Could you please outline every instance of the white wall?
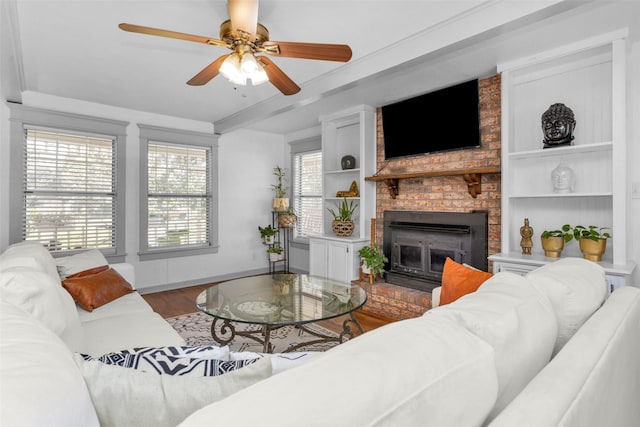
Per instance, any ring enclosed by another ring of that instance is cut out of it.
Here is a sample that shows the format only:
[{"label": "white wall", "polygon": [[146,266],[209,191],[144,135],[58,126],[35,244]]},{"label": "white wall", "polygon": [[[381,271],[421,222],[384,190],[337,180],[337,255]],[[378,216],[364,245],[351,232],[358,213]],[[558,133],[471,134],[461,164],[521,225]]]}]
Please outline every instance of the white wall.
[{"label": "white wall", "polygon": [[[218,141],[219,147],[218,193],[219,197],[219,251],[215,254],[174,258],[162,260],[139,261],[137,254],[139,235],[138,229],[139,219],[139,131],[137,123],[203,132],[213,132],[213,124],[158,115],[30,92],[24,92],[23,105],[119,120],[128,121],[126,149],[126,243],[127,261],[135,265],[137,285],[141,292],[195,284],[267,271],[268,267],[266,251],[259,238],[258,225],[265,225],[271,221],[271,206],[273,194],[270,187],[273,180],[272,169],[276,164],[289,165],[288,146],[281,135],[249,131],[238,131],[221,136]],[[0,252],[8,246],[8,162],[9,142],[8,109],[4,103],[0,108],[0,150],[2,154],[0,162]]]},{"label": "white wall", "polygon": [[[636,262],[636,267],[634,271],[632,282],[635,286],[640,287],[640,118],[640,41],[636,41],[631,45],[627,78],[628,80],[628,95],[630,98],[628,105],[629,110],[627,114],[629,126],[628,131],[629,161],[629,165],[631,184],[631,214],[629,220],[629,228],[632,232],[627,237],[630,241],[629,254],[630,252],[630,258]],[[635,31],[640,31],[640,28],[634,28]],[[633,34],[637,40],[639,35]]]}]

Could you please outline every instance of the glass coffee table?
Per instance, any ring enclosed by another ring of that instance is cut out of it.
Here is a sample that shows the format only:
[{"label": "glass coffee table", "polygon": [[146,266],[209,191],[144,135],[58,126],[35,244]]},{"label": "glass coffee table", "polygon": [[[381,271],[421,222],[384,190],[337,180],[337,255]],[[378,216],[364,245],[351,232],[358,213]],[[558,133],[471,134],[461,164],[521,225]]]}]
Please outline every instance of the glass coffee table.
[{"label": "glass coffee table", "polygon": [[[212,286],[198,295],[196,305],[199,310],[213,317],[211,331],[213,339],[220,345],[226,345],[233,340],[236,335],[246,337],[262,344],[264,353],[273,353],[273,347],[270,341],[272,331],[284,326],[293,325],[318,338],[291,346],[282,352],[290,352],[304,346],[322,342],[340,342],[353,337],[352,322],[362,334],[362,328],[352,313],[364,306],[367,299],[366,291],[356,285],[303,274],[274,274],[247,277],[228,281]],[[338,336],[325,335],[309,329],[304,325],[345,315],[349,316],[342,324],[343,329]],[[238,330],[233,323],[252,324],[262,326],[256,331]],[[216,330],[216,322],[222,322],[219,334]]]}]

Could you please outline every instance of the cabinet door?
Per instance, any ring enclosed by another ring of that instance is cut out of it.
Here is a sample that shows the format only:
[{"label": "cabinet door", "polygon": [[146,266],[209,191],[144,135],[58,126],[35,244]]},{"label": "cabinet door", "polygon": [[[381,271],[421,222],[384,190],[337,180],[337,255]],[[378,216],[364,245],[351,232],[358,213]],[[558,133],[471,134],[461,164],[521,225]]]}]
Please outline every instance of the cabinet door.
[{"label": "cabinet door", "polygon": [[327,242],[327,258],[328,262],[327,277],[331,279],[344,282],[348,282],[352,280],[350,257],[349,249],[349,245],[342,243],[329,241],[331,242]]},{"label": "cabinet door", "polygon": [[309,274],[312,275],[322,277],[327,277],[327,250],[325,241],[313,239],[309,239]]}]

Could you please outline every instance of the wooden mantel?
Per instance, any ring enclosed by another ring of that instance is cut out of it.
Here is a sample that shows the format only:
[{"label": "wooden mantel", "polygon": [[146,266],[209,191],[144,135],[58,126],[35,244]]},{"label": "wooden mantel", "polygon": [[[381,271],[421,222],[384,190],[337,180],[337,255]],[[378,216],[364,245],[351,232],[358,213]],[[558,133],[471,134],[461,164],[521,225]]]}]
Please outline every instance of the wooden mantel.
[{"label": "wooden mantel", "polygon": [[365,177],[365,181],[384,181],[388,188],[393,200],[399,193],[398,185],[400,179],[425,178],[447,176],[462,176],[468,187],[469,194],[475,199],[481,192],[481,178],[482,174],[491,174],[500,173],[500,168],[496,167],[485,167],[481,168],[469,168],[456,170],[436,171],[430,171],[406,173],[397,173],[381,174]]}]

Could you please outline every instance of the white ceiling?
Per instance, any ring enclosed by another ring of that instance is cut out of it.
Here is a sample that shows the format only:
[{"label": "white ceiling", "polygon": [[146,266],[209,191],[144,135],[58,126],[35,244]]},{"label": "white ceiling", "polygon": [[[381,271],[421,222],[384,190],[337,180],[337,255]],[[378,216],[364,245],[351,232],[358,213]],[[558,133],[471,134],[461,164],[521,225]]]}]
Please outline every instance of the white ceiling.
[{"label": "white ceiling", "polygon": [[[110,1],[74,0],[2,0],[2,58],[2,90],[9,100],[20,101],[23,93],[34,92],[214,123],[216,132],[225,132],[241,127],[286,134],[317,125],[319,116],[356,104],[380,105],[469,79],[491,75],[497,63],[530,54],[553,45],[558,37],[583,37],[594,29],[586,27],[561,35],[564,19],[574,13],[576,7],[597,9],[596,2],[543,0],[534,1],[498,0],[339,0],[262,0],[258,20],[268,28],[272,40],[349,44],[353,51],[353,59],[348,63],[282,58],[272,58],[303,90],[287,98],[268,83],[260,86],[235,87],[220,75],[202,87],[187,86],[186,81],[227,50],[223,48],[120,31],[117,24],[124,22],[218,38],[219,24],[228,18],[225,0],[114,0]],[[540,28],[554,28],[558,34]]]}]

